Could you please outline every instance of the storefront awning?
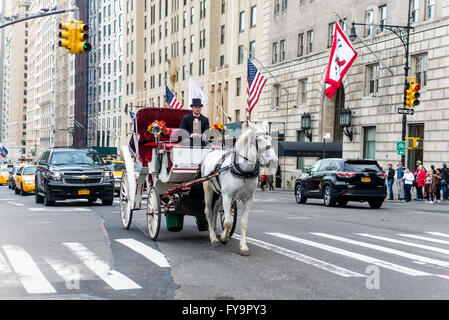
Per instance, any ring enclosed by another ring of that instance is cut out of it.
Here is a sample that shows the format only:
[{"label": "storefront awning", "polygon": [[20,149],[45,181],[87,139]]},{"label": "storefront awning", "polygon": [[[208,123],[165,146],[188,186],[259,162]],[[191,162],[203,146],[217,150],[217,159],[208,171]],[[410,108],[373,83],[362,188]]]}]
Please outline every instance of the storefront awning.
[{"label": "storefront awning", "polygon": [[242,126],[243,122],[234,122],[232,123],[226,123],[225,125],[227,129],[226,136],[228,138],[237,138],[241,136],[242,132]]},{"label": "storefront awning", "polygon": [[323,158],[323,149],[325,152],[325,158],[342,158],[342,143],[338,143],[306,142],[280,141],[278,147],[278,156],[291,157],[316,157]]}]

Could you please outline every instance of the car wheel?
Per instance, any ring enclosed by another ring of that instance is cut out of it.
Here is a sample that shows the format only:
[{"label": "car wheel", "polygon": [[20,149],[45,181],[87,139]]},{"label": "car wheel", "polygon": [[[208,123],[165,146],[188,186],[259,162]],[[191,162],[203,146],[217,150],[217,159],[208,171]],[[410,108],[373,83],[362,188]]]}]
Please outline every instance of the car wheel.
[{"label": "car wheel", "polygon": [[331,187],[330,186],[326,186],[323,193],[323,198],[325,206],[330,207],[331,207],[335,206],[336,202],[336,201],[334,198],[333,191]]},{"label": "car wheel", "polygon": [[341,207],[345,207],[347,205],[348,201],[349,200],[338,200],[337,203],[338,206]]},{"label": "car wheel", "polygon": [[39,196],[37,189],[35,192],[35,203],[42,204],[40,203],[44,203],[44,196],[43,198],[40,194]]},{"label": "car wheel", "polygon": [[20,192],[20,190],[16,187],[14,190],[15,194],[19,194]]},{"label": "car wheel", "polygon": [[21,184],[21,188],[20,193],[23,197],[24,195],[25,197],[26,193],[23,188],[23,184]]},{"label": "car wheel", "polygon": [[381,200],[370,200],[372,201],[368,201],[370,208],[375,209],[377,209],[381,207],[383,203],[383,201]]},{"label": "car wheel", "polygon": [[306,203],[307,199],[304,194],[304,189],[302,185],[298,184],[295,189],[295,196],[297,204],[302,204]]},{"label": "car wheel", "polygon": [[102,199],[102,205],[107,206],[111,206],[113,203],[113,198],[111,199]]},{"label": "car wheel", "polygon": [[44,205],[47,206],[55,206],[55,201],[50,200],[48,195],[49,194],[45,193],[44,200]]}]

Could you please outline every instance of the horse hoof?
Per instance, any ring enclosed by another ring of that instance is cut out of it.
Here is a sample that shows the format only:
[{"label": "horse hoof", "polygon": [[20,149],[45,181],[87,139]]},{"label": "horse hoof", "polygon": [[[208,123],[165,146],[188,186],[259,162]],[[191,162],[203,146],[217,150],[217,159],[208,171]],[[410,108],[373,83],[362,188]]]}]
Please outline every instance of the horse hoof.
[{"label": "horse hoof", "polygon": [[215,247],[219,247],[220,245],[220,241],[217,239],[211,241],[211,246]]},{"label": "horse hoof", "polygon": [[223,244],[227,244],[229,241],[229,237],[228,239],[224,239],[220,238],[221,243]]},{"label": "horse hoof", "polygon": [[244,249],[240,249],[240,255],[245,256],[249,256],[250,254],[250,249],[248,248]]}]

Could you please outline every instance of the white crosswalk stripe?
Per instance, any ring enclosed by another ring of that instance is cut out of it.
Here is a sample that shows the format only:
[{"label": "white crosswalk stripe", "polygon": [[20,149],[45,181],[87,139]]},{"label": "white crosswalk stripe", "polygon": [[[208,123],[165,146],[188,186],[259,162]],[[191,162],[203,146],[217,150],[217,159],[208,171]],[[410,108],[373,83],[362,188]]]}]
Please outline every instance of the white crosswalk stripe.
[{"label": "white crosswalk stripe", "polygon": [[157,265],[162,268],[171,267],[165,256],[160,252],[136,240],[132,239],[117,239],[116,241],[126,246],[140,254]]},{"label": "white crosswalk stripe", "polygon": [[439,232],[425,232],[428,234],[434,235],[436,236],[445,237],[449,238],[449,234],[447,234]]},{"label": "white crosswalk stripe", "polygon": [[398,234],[399,236],[412,238],[414,239],[423,240],[431,242],[439,243],[444,244],[449,244],[449,241],[426,237],[416,235],[406,234]]}]

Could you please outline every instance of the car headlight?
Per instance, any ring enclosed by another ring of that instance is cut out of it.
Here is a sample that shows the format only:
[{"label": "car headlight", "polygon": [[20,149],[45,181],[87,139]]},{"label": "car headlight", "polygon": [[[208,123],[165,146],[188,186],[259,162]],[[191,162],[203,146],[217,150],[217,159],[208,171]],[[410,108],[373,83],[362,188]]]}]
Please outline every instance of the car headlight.
[{"label": "car headlight", "polygon": [[110,171],[105,171],[103,174],[103,181],[107,183],[108,182],[109,182],[113,181],[114,177],[112,172]]},{"label": "car headlight", "polygon": [[56,172],[51,172],[49,173],[51,181],[52,180],[57,181],[61,181],[62,179],[62,173],[58,171],[54,171]]}]

